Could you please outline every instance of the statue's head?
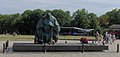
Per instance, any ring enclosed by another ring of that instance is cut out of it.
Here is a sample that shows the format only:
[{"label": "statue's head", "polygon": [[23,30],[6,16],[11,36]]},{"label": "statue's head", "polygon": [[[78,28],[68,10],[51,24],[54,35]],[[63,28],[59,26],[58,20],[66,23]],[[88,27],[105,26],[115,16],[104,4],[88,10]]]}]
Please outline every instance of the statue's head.
[{"label": "statue's head", "polygon": [[50,18],[51,14],[52,13],[45,13],[47,14],[43,14],[42,17],[46,18]]}]

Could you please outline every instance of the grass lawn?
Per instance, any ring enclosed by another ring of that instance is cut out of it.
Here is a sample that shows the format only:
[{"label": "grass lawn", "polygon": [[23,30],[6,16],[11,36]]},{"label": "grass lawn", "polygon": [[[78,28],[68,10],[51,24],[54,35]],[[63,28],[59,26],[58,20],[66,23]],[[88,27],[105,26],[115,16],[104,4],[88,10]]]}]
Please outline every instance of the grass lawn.
[{"label": "grass lawn", "polygon": [[[11,35],[0,35],[0,40],[9,40],[18,41],[16,40],[21,41],[29,41],[34,40],[34,35],[17,35],[14,37]],[[78,40],[82,37],[85,37],[91,40],[91,39],[95,39],[95,37],[93,36],[73,36],[67,35],[69,36],[60,36],[59,39],[62,40]]]},{"label": "grass lawn", "polygon": [[29,40],[27,41],[32,40],[33,40],[34,36],[32,35],[16,35],[14,38],[13,35],[0,35],[0,40],[15,40],[15,41],[19,40],[22,41],[20,40],[24,41]]}]

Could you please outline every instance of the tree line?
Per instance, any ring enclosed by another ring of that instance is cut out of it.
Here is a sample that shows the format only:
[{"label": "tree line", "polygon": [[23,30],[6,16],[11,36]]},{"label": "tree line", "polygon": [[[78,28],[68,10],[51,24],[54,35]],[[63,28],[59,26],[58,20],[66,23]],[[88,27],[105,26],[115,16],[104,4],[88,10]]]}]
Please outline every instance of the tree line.
[{"label": "tree line", "polygon": [[72,17],[69,11],[65,11],[60,9],[49,10],[45,10],[45,11],[41,9],[36,9],[34,10],[25,10],[23,13],[19,14],[21,13],[9,14],[0,14],[0,33],[3,34],[9,33],[13,34],[11,33],[16,32],[18,34],[26,34],[30,35],[31,34],[35,34],[36,26],[38,21],[41,17],[43,14],[47,13],[51,13],[57,20],[61,27],[76,27],[88,29],[88,28],[90,29],[91,28],[97,30],[99,30],[102,34],[104,30],[104,28],[109,28],[107,27],[113,24],[120,24],[120,9],[114,9],[110,11],[109,11],[102,15],[98,17],[95,13],[89,13],[88,10],[84,9],[79,9],[72,14]]}]

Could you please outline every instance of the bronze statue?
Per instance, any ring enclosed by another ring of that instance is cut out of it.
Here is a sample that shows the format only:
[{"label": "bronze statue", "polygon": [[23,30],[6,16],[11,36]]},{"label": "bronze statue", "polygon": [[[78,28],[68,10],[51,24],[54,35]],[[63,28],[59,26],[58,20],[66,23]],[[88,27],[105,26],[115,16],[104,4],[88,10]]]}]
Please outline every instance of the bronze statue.
[{"label": "bronze statue", "polygon": [[35,40],[34,38],[35,43],[40,43],[38,44],[47,43],[51,43],[49,44],[53,43],[56,43],[57,42],[59,38],[58,39],[59,36],[60,28],[58,23],[55,17],[49,13],[48,13],[44,15],[39,19],[39,20],[37,24],[35,36]]}]

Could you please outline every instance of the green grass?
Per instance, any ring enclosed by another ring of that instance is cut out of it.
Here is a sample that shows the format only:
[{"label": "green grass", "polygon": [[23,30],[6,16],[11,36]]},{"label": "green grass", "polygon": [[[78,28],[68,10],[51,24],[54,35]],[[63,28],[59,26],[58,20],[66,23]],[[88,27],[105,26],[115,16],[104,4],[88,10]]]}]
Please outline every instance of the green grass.
[{"label": "green grass", "polygon": [[60,36],[60,39],[81,39],[83,37],[90,39],[95,39],[95,37],[93,36],[73,36],[67,35],[69,36]]},{"label": "green grass", "polygon": [[[0,35],[0,40],[2,41],[3,40],[7,40],[20,41],[29,41],[34,40],[34,35],[17,35],[14,37],[11,35]],[[89,39],[95,39],[95,37],[91,36],[73,36],[67,35],[69,36],[60,36],[59,39],[62,40],[66,39],[67,40],[78,40],[83,37],[85,37]]]},{"label": "green grass", "polygon": [[0,35],[0,40],[15,40],[15,41],[19,40],[22,41],[20,40],[24,41],[29,40],[27,41],[32,40],[34,39],[34,36],[32,35],[17,35],[14,37],[11,35]]}]

